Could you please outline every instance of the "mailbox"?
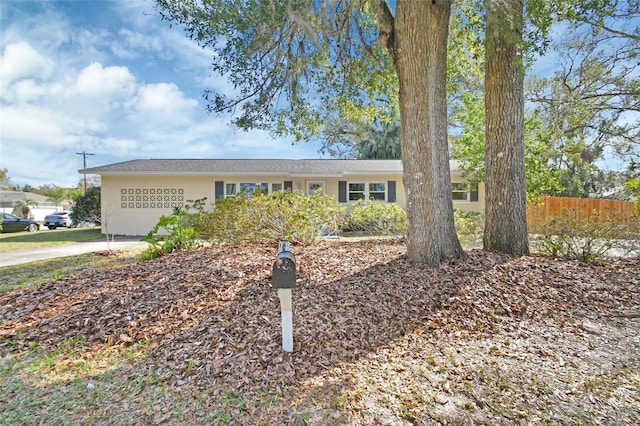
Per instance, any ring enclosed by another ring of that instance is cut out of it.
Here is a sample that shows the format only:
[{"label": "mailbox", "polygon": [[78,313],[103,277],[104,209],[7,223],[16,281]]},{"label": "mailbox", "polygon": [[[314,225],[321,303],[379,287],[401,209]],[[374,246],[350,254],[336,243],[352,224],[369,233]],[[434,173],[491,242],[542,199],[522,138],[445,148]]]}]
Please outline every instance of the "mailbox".
[{"label": "mailbox", "polygon": [[277,289],[280,301],[282,324],[282,347],[285,352],[293,352],[293,322],[292,299],[292,289],[296,287],[296,264],[294,255],[290,252],[290,246],[289,242],[283,241],[279,243],[279,250],[272,269],[272,287]]},{"label": "mailbox", "polygon": [[272,287],[278,289],[282,288],[285,289],[291,289],[296,287],[296,264],[294,255],[289,250],[284,250],[279,252],[273,265],[272,272]]}]

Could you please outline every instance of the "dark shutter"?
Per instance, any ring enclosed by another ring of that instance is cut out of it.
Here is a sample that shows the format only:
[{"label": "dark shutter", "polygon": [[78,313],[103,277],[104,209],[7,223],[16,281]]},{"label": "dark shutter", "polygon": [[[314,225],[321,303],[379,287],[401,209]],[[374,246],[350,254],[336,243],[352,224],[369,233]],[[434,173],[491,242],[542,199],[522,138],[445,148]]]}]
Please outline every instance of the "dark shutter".
[{"label": "dark shutter", "polygon": [[293,182],[291,181],[284,181],[284,190],[289,191],[293,191]]},{"label": "dark shutter", "polygon": [[470,201],[473,202],[478,202],[479,200],[478,185],[477,183],[475,184],[471,184],[470,187],[471,191],[470,192]]},{"label": "dark shutter", "polygon": [[388,181],[387,186],[388,184],[388,193],[387,198],[388,202],[396,202],[396,181]]},{"label": "dark shutter", "polygon": [[215,181],[215,199],[221,198],[224,197],[224,182],[222,181]]},{"label": "dark shutter", "polygon": [[338,182],[339,186],[339,197],[338,201],[341,203],[346,203],[347,201],[347,182],[345,181],[340,181]]}]

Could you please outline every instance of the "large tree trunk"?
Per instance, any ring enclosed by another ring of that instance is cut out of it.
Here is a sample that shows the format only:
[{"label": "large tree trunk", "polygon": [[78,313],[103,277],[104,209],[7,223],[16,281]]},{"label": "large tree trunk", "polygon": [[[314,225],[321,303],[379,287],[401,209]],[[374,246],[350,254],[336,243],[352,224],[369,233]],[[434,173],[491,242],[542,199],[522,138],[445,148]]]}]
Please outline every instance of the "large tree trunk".
[{"label": "large tree trunk", "polygon": [[391,47],[400,87],[399,99],[401,118],[401,136],[403,168],[403,180],[406,192],[408,222],[407,255],[410,259],[432,266],[438,266],[442,260],[463,257],[464,252],[458,240],[454,225],[448,146],[447,127],[446,73],[447,57],[447,43],[450,8],[450,0],[417,1],[409,0],[398,0]]},{"label": "large tree trunk", "polygon": [[521,54],[522,34],[523,6],[522,0],[487,0],[485,95],[486,121],[486,152],[485,157],[486,179],[486,224],[484,238],[484,250],[494,250],[517,256],[529,254],[529,249],[526,214],[526,194],[524,141],[523,59]]}]

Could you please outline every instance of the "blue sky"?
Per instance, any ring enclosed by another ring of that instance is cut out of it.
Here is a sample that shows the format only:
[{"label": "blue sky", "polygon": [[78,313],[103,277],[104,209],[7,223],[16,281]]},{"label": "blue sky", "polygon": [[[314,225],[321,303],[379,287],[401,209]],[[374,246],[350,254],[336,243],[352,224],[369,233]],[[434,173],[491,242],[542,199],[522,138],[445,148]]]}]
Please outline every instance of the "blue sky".
[{"label": "blue sky", "polygon": [[[292,144],[290,140],[273,140],[263,131],[244,132],[229,125],[230,116],[207,114],[202,94],[204,89],[230,94],[232,89],[227,82],[210,71],[211,54],[186,37],[180,27],[162,21],[151,0],[0,0],[0,169],[6,168],[13,184],[38,186],[48,184],[69,187],[77,187],[82,177],[77,170],[83,167],[83,157],[75,153],[86,151],[95,155],[87,156],[89,167],[134,159],[155,158],[321,158],[317,144],[309,143]],[[551,53],[537,61],[536,74],[550,75],[557,64],[557,58]],[[614,163],[609,155],[606,163]]]},{"label": "blue sky", "polygon": [[0,5],[0,169],[6,168],[13,184],[39,186],[45,183],[74,188],[83,177],[76,171],[83,167],[82,150],[95,155],[87,156],[88,166],[94,166],[142,158],[321,158],[317,145],[306,143],[292,145],[289,140],[272,140],[266,132],[237,130],[228,124],[230,117],[207,114],[201,94],[205,88],[226,92],[230,90],[225,81],[210,73],[210,53],[190,41],[179,28],[161,20],[151,0],[41,1],[1,0]]}]

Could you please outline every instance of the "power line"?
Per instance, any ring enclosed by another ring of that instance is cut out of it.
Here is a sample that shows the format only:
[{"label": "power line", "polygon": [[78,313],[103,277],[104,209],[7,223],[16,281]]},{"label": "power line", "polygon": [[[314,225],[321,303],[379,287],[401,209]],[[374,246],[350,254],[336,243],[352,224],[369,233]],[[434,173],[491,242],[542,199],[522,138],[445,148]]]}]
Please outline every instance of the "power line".
[{"label": "power line", "polygon": [[85,170],[86,172],[87,164],[87,156],[90,155],[95,155],[92,153],[87,153],[87,152],[83,150],[82,152],[78,152],[75,154],[80,155],[84,156],[83,157],[84,187],[84,192],[86,195],[87,185],[87,176]]}]

